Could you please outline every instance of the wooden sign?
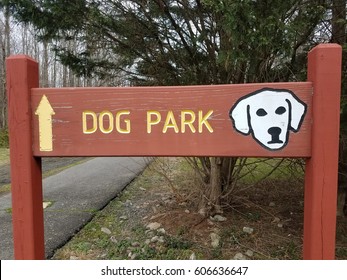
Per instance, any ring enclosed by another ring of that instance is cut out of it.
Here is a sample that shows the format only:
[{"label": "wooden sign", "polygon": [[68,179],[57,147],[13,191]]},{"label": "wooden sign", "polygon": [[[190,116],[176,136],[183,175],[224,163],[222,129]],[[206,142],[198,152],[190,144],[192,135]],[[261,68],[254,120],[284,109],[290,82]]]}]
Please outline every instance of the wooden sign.
[{"label": "wooden sign", "polygon": [[33,89],[31,100],[34,143],[34,156],[243,156],[274,157],[310,157],[311,113],[312,84],[308,81],[303,83],[281,83],[207,86],[108,88],[57,88],[51,89],[39,88]]},{"label": "wooden sign", "polygon": [[16,259],[44,259],[44,249],[41,157],[46,156],[229,156],[252,157],[302,157],[306,159],[305,176],[304,228],[303,259],[335,259],[336,214],[341,72],[341,47],[335,44],[316,46],[308,55],[308,82],[206,86],[121,88],[66,88],[38,89],[38,63],[25,56],[14,56],[7,59],[7,89],[9,104],[9,125],[11,165],[11,182],[13,217],[14,249]]}]

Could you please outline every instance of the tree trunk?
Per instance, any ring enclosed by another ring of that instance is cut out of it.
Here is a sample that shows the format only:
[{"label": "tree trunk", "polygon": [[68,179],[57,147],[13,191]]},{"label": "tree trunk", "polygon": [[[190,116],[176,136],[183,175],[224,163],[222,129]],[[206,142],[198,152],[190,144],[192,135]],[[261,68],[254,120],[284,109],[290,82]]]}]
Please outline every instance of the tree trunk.
[{"label": "tree trunk", "polygon": [[217,157],[211,157],[210,160],[211,166],[210,187],[210,194],[209,201],[211,209],[211,214],[223,213],[222,212],[221,202],[222,188],[222,162],[223,158]]},{"label": "tree trunk", "polygon": [[68,70],[67,66],[63,65],[62,68],[63,66],[62,81],[62,85],[63,87],[67,87],[67,74]]},{"label": "tree trunk", "polygon": [[4,35],[2,41],[2,56],[1,61],[2,59],[0,79],[1,77],[0,84],[1,82],[0,89],[0,99],[1,97],[0,104],[0,128],[6,128],[7,126],[7,107],[6,84],[6,76],[5,59],[9,56],[11,51],[10,38],[10,11],[8,5],[4,10],[5,23],[4,30]]},{"label": "tree trunk", "polygon": [[[342,64],[342,99],[343,103],[341,108],[342,110],[340,126],[340,141],[338,185],[339,192],[338,193],[338,213],[342,213],[347,217],[347,120],[347,108],[346,104],[347,94],[347,76],[346,78],[347,70],[347,52],[345,48],[343,49]],[[346,4],[345,0],[333,0],[332,15],[332,35],[331,42],[339,44],[343,46],[347,43],[346,24]]]},{"label": "tree trunk", "polygon": [[47,40],[44,40],[43,43],[43,55],[42,72],[42,79],[41,83],[42,87],[49,87],[49,65],[48,48],[48,44]]},{"label": "tree trunk", "polygon": [[5,123],[5,96],[6,92],[5,91],[5,50],[4,33],[1,25],[0,27],[0,129],[4,128],[6,124]]},{"label": "tree trunk", "polygon": [[57,87],[57,63],[56,54],[54,54],[53,68],[52,71],[52,82],[51,86],[53,87]]},{"label": "tree trunk", "polygon": [[22,29],[22,53],[25,54],[29,54],[28,51],[28,26],[27,24],[23,24]]}]

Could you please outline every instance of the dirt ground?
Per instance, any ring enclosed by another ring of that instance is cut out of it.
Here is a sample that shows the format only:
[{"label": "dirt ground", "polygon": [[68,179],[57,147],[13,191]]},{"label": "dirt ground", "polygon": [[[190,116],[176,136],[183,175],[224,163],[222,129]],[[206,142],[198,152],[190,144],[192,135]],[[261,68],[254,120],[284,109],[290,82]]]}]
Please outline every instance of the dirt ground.
[{"label": "dirt ground", "polygon": [[[198,213],[199,209],[197,202],[201,193],[196,181],[192,179],[194,175],[180,159],[170,159],[165,163],[169,174],[165,178],[158,173],[158,162],[154,163],[120,195],[94,217],[92,221],[88,224],[65,245],[56,252],[52,259],[264,259],[302,259],[303,213],[303,182],[299,180],[268,179],[260,184],[246,188],[231,201],[225,203],[224,212],[218,217],[204,217]],[[347,259],[347,218],[338,216],[337,222],[336,259]]]}]

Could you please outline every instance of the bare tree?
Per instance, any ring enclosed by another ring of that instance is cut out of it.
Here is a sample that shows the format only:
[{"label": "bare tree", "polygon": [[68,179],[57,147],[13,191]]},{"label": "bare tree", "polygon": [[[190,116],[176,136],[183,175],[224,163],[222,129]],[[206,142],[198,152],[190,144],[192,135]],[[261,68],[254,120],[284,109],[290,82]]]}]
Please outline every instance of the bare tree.
[{"label": "bare tree", "polygon": [[48,47],[48,42],[47,40],[43,40],[43,58],[41,70],[41,86],[44,87],[49,87],[49,66]]},{"label": "bare tree", "polygon": [[4,21],[3,26],[0,30],[0,34],[1,58],[0,81],[1,82],[0,89],[0,128],[7,128],[7,108],[6,85],[6,75],[5,60],[8,55],[9,57],[10,51],[10,14],[9,7],[6,7],[3,12],[4,16]]}]

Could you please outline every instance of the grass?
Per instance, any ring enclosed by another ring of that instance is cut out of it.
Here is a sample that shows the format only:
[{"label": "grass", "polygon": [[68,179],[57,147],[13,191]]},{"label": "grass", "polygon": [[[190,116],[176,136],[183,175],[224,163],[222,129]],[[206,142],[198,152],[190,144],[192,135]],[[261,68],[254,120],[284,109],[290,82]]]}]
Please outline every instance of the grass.
[{"label": "grass", "polygon": [[7,185],[0,186],[0,194],[2,194],[7,193],[11,191],[11,184],[5,184]]},{"label": "grass", "polygon": [[10,161],[9,156],[9,148],[0,148],[0,166],[2,166],[8,164],[9,164]]},{"label": "grass", "polygon": [[0,129],[0,149],[3,148],[9,148],[9,142],[8,129]]},{"label": "grass", "polygon": [[259,183],[263,180],[267,179],[286,180],[300,179],[304,176],[303,163],[301,160],[295,159],[281,159],[273,158],[269,159],[267,158],[263,159],[259,158],[247,158],[245,162],[244,161],[244,166],[241,172],[241,182],[245,184],[254,184],[255,182]]},{"label": "grass", "polygon": [[[9,148],[2,148],[4,147],[0,148],[0,167],[1,167],[10,163],[10,153]],[[10,184],[5,184],[7,185],[0,186],[0,194],[9,192],[11,188]]]}]

